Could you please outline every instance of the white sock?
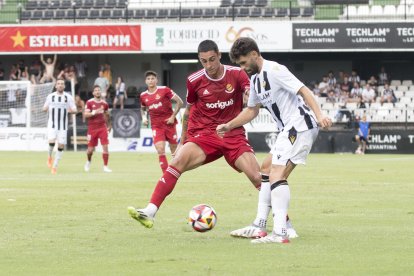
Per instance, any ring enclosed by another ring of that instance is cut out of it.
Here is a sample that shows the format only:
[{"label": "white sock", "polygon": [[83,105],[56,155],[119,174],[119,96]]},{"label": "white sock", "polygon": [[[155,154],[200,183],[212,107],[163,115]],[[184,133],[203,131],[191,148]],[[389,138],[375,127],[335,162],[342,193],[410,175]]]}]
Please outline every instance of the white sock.
[{"label": "white sock", "polygon": [[258,226],[261,228],[266,228],[267,220],[271,207],[270,185],[268,175],[263,175],[262,173],[262,177],[261,188],[259,192],[258,206],[256,219],[254,220],[253,224]]},{"label": "white sock", "polygon": [[144,212],[150,216],[155,217],[156,214],[158,210],[158,208],[155,204],[151,203],[149,203],[146,208],[143,209]]},{"label": "white sock", "polygon": [[290,190],[288,184],[286,180],[280,180],[271,185],[271,198],[272,208],[274,216],[274,226],[273,230],[276,234],[280,235],[284,235],[288,234],[286,229],[287,227],[286,218],[287,214],[290,200]]},{"label": "white sock", "polygon": [[49,150],[48,151],[49,157],[52,157],[52,154],[54,149],[54,145],[52,146],[49,145]]},{"label": "white sock", "polygon": [[54,162],[53,167],[56,168],[58,167],[59,160],[60,160],[63,153],[63,149],[62,151],[58,150],[56,153]]}]

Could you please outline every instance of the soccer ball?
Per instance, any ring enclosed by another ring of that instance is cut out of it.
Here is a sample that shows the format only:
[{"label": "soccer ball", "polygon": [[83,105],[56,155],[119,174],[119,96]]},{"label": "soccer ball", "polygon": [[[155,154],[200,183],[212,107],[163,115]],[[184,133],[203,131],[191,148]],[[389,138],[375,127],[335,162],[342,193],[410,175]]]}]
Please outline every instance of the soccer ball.
[{"label": "soccer ball", "polygon": [[188,222],[192,227],[195,231],[201,232],[205,232],[210,230],[214,228],[215,224],[216,224],[217,218],[215,210],[211,207],[205,204],[201,204],[194,206],[190,211],[188,221]]}]

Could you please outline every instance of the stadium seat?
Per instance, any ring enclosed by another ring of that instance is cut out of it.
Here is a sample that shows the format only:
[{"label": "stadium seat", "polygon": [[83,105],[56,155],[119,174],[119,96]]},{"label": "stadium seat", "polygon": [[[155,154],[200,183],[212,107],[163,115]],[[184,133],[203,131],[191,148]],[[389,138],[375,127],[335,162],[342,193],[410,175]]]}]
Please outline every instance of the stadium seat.
[{"label": "stadium seat", "polygon": [[62,10],[57,10],[55,14],[55,19],[65,19],[66,17],[66,11]]},{"label": "stadium seat", "polygon": [[100,18],[100,10],[91,10],[89,14],[89,19],[96,19]]},{"label": "stadium seat", "polygon": [[54,1],[50,1],[49,4],[48,9],[56,9],[60,8],[61,2],[62,1],[55,0]]},{"label": "stadium seat", "polygon": [[400,103],[411,104],[412,100],[412,98],[407,96],[402,97],[400,99]]},{"label": "stadium seat", "polygon": [[163,18],[167,18],[169,13],[169,10],[167,9],[159,9],[157,14],[156,18],[162,19]]},{"label": "stadium seat", "polygon": [[249,15],[249,8],[241,8],[236,11],[236,16],[239,17],[248,17]]},{"label": "stadium seat", "polygon": [[52,10],[47,10],[45,11],[44,12],[44,17],[41,19],[48,20],[53,20],[55,18],[54,11]]},{"label": "stadium seat", "polygon": [[403,84],[401,85],[410,86],[413,84],[412,80],[403,80],[402,83]]},{"label": "stadium seat", "polygon": [[243,0],[243,6],[246,7],[251,7],[255,5],[255,0]]},{"label": "stadium seat", "polygon": [[250,10],[250,17],[261,17],[262,15],[262,8],[254,8]]},{"label": "stadium seat", "polygon": [[391,80],[390,85],[394,86],[398,86],[401,85],[401,81],[399,80]]},{"label": "stadium seat", "polygon": [[264,12],[263,17],[274,17],[275,15],[275,9],[273,8],[265,8]]},{"label": "stadium seat", "polygon": [[408,86],[404,85],[399,85],[401,86],[397,86],[399,87],[395,90],[398,91],[396,90],[401,91],[408,91]]},{"label": "stadium seat", "polygon": [[101,12],[100,19],[107,19],[111,18],[111,10],[102,10]]},{"label": "stadium seat", "polygon": [[22,11],[21,14],[20,19],[23,20],[29,20],[31,17],[31,11]]},{"label": "stadium seat", "polygon": [[220,6],[221,7],[230,7],[232,5],[232,1],[230,0],[222,0]]},{"label": "stadium seat", "polygon": [[310,17],[314,16],[314,9],[311,7],[305,7],[302,12],[302,17]]},{"label": "stadium seat", "polygon": [[38,9],[48,9],[49,7],[49,1],[40,1],[38,4],[37,10]]},{"label": "stadium seat", "polygon": [[399,5],[398,7],[397,5],[396,15],[400,17],[405,16],[407,14],[408,14],[409,11],[409,7],[407,7],[404,5]]},{"label": "stadium seat", "polygon": [[286,8],[281,8],[277,9],[276,13],[276,17],[284,17],[288,16],[288,9]]},{"label": "stadium seat", "polygon": [[414,5],[411,5],[411,6],[408,11],[408,16],[413,17],[414,15]]},{"label": "stadium seat", "polygon": [[216,11],[215,16],[216,18],[220,18],[227,17],[227,9],[225,8],[218,8]]},{"label": "stadium seat", "polygon": [[255,6],[258,7],[266,7],[268,4],[268,0],[256,0]]},{"label": "stadium seat", "polygon": [[87,9],[95,7],[94,6],[94,1],[92,0],[84,0],[82,7]]},{"label": "stadium seat", "polygon": [[132,18],[134,17],[134,10],[128,10],[127,13],[127,17],[125,18],[129,18],[127,19]]},{"label": "stadium seat", "polygon": [[62,1],[60,5],[60,9],[67,9],[72,8],[72,1],[68,0],[63,0],[65,1]]},{"label": "stadium seat", "polygon": [[214,17],[214,11],[216,10],[212,9],[205,9],[204,12],[203,17],[208,18]]},{"label": "stadium seat", "polygon": [[380,109],[390,110],[394,108],[394,107],[393,103],[383,103],[380,107]]},{"label": "stadium seat", "polygon": [[89,17],[88,14],[88,10],[86,10],[80,9],[82,10],[78,10],[77,13],[77,18],[80,19],[87,19]]},{"label": "stadium seat", "polygon": [[75,4],[75,8],[77,8],[78,9],[83,7],[83,3],[82,0],[74,0]]},{"label": "stadium seat", "polygon": [[203,10],[198,8],[196,8],[192,10],[192,15],[191,17],[195,18],[199,18],[203,17]]},{"label": "stadium seat", "polygon": [[157,15],[157,10],[153,9],[151,10],[147,10],[147,13],[145,17],[147,19],[152,19],[156,17]]},{"label": "stadium seat", "polygon": [[393,5],[387,5],[384,7],[383,14],[385,16],[395,16],[396,14],[396,7]]},{"label": "stadium seat", "polygon": [[37,11],[33,11],[31,18],[33,20],[39,20],[43,18],[43,11],[35,10]]},{"label": "stadium seat", "polygon": [[368,5],[360,5],[362,6],[358,6],[357,11],[358,18],[359,17],[366,17],[370,15],[370,9]]},{"label": "stadium seat", "polygon": [[357,12],[357,7],[355,6],[345,6],[344,11],[344,17],[356,17],[358,13]]},{"label": "stadium seat", "polygon": [[110,9],[116,8],[117,4],[117,1],[115,0],[107,0],[105,4],[105,8]]},{"label": "stadium seat", "polygon": [[116,8],[125,9],[127,5],[128,1],[126,0],[118,0],[116,4]]},{"label": "stadium seat", "polygon": [[75,15],[74,10],[68,10],[65,17],[67,19],[73,19]]},{"label": "stadium seat", "polygon": [[145,18],[146,14],[146,10],[142,9],[138,10],[136,10],[134,15],[133,18],[136,19],[141,19]]},{"label": "stadium seat", "polygon": [[119,9],[115,9],[111,11],[113,12],[112,13],[111,18],[114,19],[121,19],[125,17],[123,12],[124,12],[123,10]]},{"label": "stadium seat", "polygon": [[181,12],[181,18],[190,18],[192,13],[192,10],[190,9],[182,9]]},{"label": "stadium seat", "polygon": [[290,10],[290,14],[289,12],[290,17],[298,17],[301,15],[301,11],[300,8],[294,7],[293,6]]},{"label": "stadium seat", "polygon": [[398,99],[404,96],[405,92],[403,91],[394,91],[394,93],[397,98]]},{"label": "stadium seat", "polygon": [[37,9],[38,5],[37,1],[28,1],[25,6],[25,9],[28,10],[32,10]]},{"label": "stadium seat", "polygon": [[180,10],[178,9],[173,9],[171,10],[170,11],[170,12],[168,16],[168,18],[179,18],[180,16]]},{"label": "stadium seat", "polygon": [[232,6],[239,7],[243,5],[244,0],[234,0]]},{"label": "stadium seat", "polygon": [[95,0],[95,2],[93,6],[94,9],[101,9],[105,7],[105,0]]}]

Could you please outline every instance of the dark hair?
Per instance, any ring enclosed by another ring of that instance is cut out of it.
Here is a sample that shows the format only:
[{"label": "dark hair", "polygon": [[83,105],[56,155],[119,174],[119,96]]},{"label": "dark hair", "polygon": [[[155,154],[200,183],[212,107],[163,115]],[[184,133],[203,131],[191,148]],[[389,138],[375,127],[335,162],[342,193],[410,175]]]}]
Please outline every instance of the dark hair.
[{"label": "dark hair", "polygon": [[198,47],[198,54],[202,52],[215,51],[213,52],[219,53],[218,47],[216,43],[214,41],[210,40],[205,40],[201,42]]},{"label": "dark hair", "polygon": [[255,51],[260,55],[260,51],[256,42],[252,39],[248,37],[241,37],[236,40],[233,44],[229,53],[230,58],[233,63],[235,63],[241,56],[245,56],[250,53],[250,52]]},{"label": "dark hair", "polygon": [[146,71],[144,75],[145,75],[145,78],[148,78],[146,77],[153,75],[151,76],[157,77],[157,73],[154,71]]},{"label": "dark hair", "polygon": [[94,89],[98,87],[101,88],[99,85],[94,85],[92,91],[96,90]]}]

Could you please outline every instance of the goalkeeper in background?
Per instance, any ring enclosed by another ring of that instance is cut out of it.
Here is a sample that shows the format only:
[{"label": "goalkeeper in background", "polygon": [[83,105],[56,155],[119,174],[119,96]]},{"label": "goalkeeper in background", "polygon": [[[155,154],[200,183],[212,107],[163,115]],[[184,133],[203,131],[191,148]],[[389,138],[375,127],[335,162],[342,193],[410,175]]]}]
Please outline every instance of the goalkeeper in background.
[{"label": "goalkeeper in background", "polygon": [[[52,174],[56,174],[59,161],[63,153],[64,147],[67,143],[68,114],[77,112],[73,97],[69,93],[64,91],[65,87],[65,79],[59,78],[55,84],[56,91],[48,95],[45,103],[43,107],[43,111],[48,112],[48,137],[49,147],[47,164],[51,171]],[[52,156],[56,141],[58,144],[58,149],[55,155],[54,162]]]}]

